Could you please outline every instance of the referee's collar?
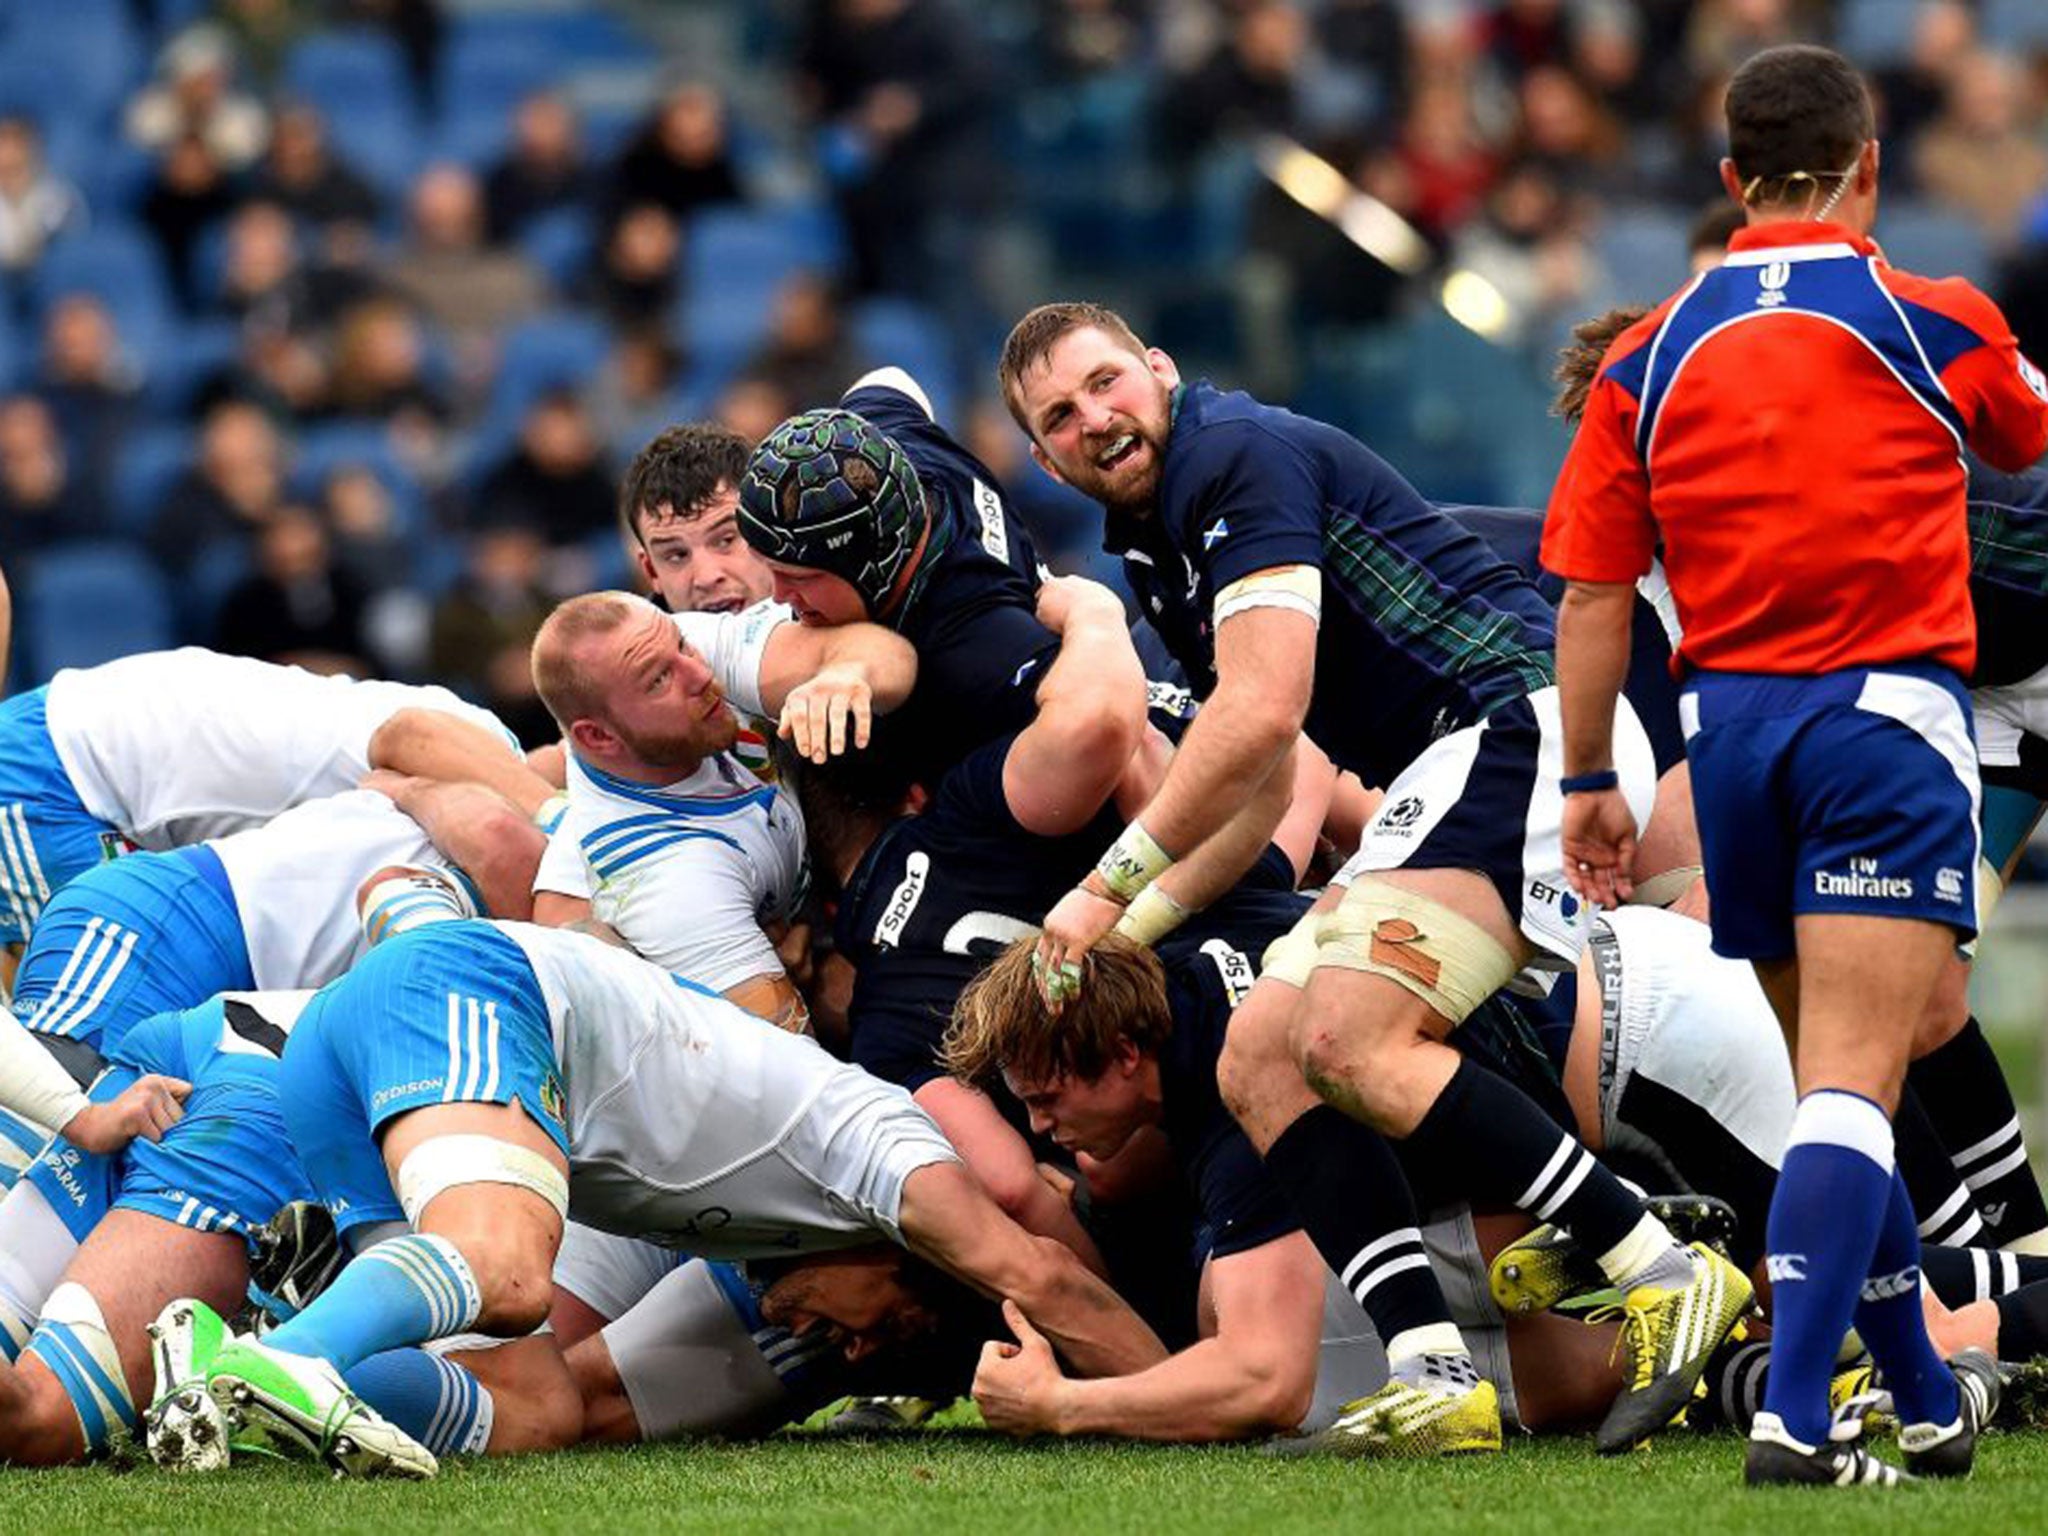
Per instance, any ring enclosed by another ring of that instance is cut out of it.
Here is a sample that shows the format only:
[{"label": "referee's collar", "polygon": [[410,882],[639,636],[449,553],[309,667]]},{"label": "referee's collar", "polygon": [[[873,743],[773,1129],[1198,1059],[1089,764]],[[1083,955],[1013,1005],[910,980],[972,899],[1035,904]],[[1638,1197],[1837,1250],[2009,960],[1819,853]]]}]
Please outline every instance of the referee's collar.
[{"label": "referee's collar", "polygon": [[1848,247],[1861,257],[1880,253],[1876,242],[1839,222],[1786,219],[1745,226],[1736,230],[1730,238],[1728,248],[1731,258],[1763,250],[1831,245]]}]

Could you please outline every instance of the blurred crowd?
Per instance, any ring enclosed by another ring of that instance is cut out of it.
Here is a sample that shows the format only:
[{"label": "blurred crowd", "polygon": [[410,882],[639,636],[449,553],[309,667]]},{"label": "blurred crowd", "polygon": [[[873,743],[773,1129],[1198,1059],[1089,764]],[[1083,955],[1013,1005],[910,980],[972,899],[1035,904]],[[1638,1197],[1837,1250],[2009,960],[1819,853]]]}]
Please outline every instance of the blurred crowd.
[{"label": "blurred crowd", "polygon": [[[1902,265],[1968,274],[1996,290],[2036,356],[2048,355],[2048,2],[2003,0],[783,0],[781,4],[423,0],[0,0],[0,556],[24,597],[16,683],[131,645],[191,640],[316,666],[445,679],[538,733],[523,646],[556,595],[634,576],[615,519],[616,471],[664,423],[712,415],[753,436],[881,361],[912,367],[1068,563],[1087,559],[1087,519],[1030,469],[986,377],[997,339],[1021,304],[1084,290],[1118,301],[1162,342],[1268,392],[1292,393],[1311,342],[1379,333],[1439,307],[1453,274],[1491,295],[1480,331],[1533,379],[1572,322],[1617,300],[1660,298],[1683,273],[1685,228],[1717,192],[1719,90],[1752,50],[1797,37],[1835,41],[1870,72],[1880,92],[1890,207],[1879,232]],[[1331,217],[1330,191],[1391,212],[1420,238],[1407,261]]]}]

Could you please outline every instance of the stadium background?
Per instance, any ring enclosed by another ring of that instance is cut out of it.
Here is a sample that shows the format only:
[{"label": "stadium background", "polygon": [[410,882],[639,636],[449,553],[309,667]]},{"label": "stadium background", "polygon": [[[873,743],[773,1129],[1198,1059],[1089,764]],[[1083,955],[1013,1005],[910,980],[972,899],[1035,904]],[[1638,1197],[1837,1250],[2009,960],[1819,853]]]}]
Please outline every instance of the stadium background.
[{"label": "stadium background", "polygon": [[[991,387],[992,362],[1010,318],[1048,296],[1104,297],[1183,362],[1354,430],[1437,500],[1541,505],[1565,441],[1547,410],[1549,364],[1572,323],[1616,303],[1657,301],[1684,276],[1687,226],[1717,194],[1720,86],[1750,51],[1788,39],[1832,41],[1879,87],[1888,183],[1878,235],[1901,266],[1969,276],[1999,296],[2033,356],[2048,359],[2048,4],[2041,0],[279,0],[275,0],[0,0],[0,559],[16,592],[15,689],[67,666],[181,642],[455,685],[541,740],[524,647],[555,596],[634,579],[613,519],[616,472],[660,424],[713,414],[752,435],[880,362],[904,364],[1004,482],[1056,565],[1102,574],[1091,510],[1034,472]],[[1982,1010],[2027,1087],[2037,1083],[2048,994],[2048,895],[2020,887],[2001,918],[2033,941],[1992,943],[1979,980]]]}]

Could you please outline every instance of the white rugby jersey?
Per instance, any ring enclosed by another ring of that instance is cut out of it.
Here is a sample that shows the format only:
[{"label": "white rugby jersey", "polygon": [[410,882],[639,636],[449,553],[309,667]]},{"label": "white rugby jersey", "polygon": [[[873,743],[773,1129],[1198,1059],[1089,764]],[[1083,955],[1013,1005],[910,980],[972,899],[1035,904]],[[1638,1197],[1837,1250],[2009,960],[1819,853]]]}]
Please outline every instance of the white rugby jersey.
[{"label": "white rugby jersey", "polygon": [[60,670],[47,687],[47,723],[58,758],[86,810],[146,849],[160,851],[242,831],[304,801],[352,789],[369,770],[368,747],[375,730],[403,707],[420,707],[467,718],[517,748],[497,718],[441,688],[323,676],[297,669],[190,647],[123,658],[93,668]]},{"label": "white rugby jersey", "polygon": [[902,1091],[834,1058],[809,1038],[762,1027],[757,1017],[622,950],[582,933],[500,921],[531,962],[545,998],[566,1098],[573,1221],[712,1258],[743,1258],[831,1249],[896,1236],[896,1205],[907,1167],[957,1159],[936,1126]]},{"label": "white rugby jersey", "polygon": [[572,751],[568,757],[568,808],[550,838],[533,889],[591,899],[593,916],[611,926],[639,953],[667,970],[721,992],[757,976],[781,974],[783,966],[761,925],[791,918],[803,897],[806,878],[806,832],[795,798],[785,789],[766,785],[729,754],[715,754],[684,780],[659,788],[628,781],[580,763]]},{"label": "white rugby jersey", "polygon": [[[368,948],[354,902],[359,885],[370,875],[386,865],[423,865],[456,874],[418,824],[378,791],[354,790],[293,807],[261,827],[210,842],[223,866],[236,901],[256,988],[263,991],[320,987],[344,973]],[[467,878],[454,876],[458,887],[468,890]]]}]

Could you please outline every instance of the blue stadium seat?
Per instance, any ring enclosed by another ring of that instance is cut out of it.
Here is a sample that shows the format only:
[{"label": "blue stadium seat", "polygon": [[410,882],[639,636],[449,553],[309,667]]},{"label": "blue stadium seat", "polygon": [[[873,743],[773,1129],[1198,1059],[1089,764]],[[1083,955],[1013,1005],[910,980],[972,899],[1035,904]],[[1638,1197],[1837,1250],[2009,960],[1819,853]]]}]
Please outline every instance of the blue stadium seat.
[{"label": "blue stadium seat", "polygon": [[2017,52],[2025,52],[2048,47],[2048,7],[2039,0],[1985,0],[1980,21],[1981,34],[1987,43]]},{"label": "blue stadium seat", "polygon": [[49,245],[31,276],[29,292],[38,315],[64,296],[80,292],[91,294],[105,303],[124,342],[140,356],[154,355],[173,309],[159,252],[153,241],[139,229],[118,221],[102,219]]},{"label": "blue stadium seat", "polygon": [[592,315],[565,313],[534,317],[519,324],[505,336],[488,413],[495,421],[514,423],[535,400],[554,387],[580,388],[601,369],[612,344],[605,322]]},{"label": "blue stadium seat", "polygon": [[63,82],[65,110],[84,119],[98,119],[115,109],[149,69],[149,52],[133,25],[126,0],[79,0],[78,4],[9,0],[8,9],[13,13],[0,44],[10,62],[47,71]]},{"label": "blue stadium seat", "polygon": [[164,648],[175,640],[173,605],[167,579],[137,545],[109,539],[54,548],[36,557],[25,574],[21,599],[20,641],[30,676],[40,680],[65,667],[84,667],[138,652]]},{"label": "blue stadium seat", "polygon": [[559,82],[575,62],[528,39],[464,26],[453,31],[440,66],[442,99],[445,103],[484,107],[507,113],[525,96]]},{"label": "blue stadium seat", "polygon": [[311,502],[319,500],[329,479],[339,470],[357,468],[370,471],[391,495],[394,523],[400,538],[416,538],[425,519],[424,492],[416,475],[392,448],[388,431],[381,424],[362,422],[337,422],[308,427],[300,434],[289,482],[292,493]]},{"label": "blue stadium seat", "polygon": [[1594,237],[1595,251],[1611,275],[1617,292],[1625,301],[1657,304],[1683,284],[1689,272],[1687,245],[1689,217],[1661,206],[1644,205],[1635,207],[1619,206],[1603,210]]},{"label": "blue stadium seat", "polygon": [[1864,69],[1885,65],[1907,57],[1923,0],[1846,0],[1838,9],[1836,45]]},{"label": "blue stadium seat", "polygon": [[283,79],[285,93],[317,108],[327,120],[332,141],[354,167],[389,191],[403,186],[417,168],[423,153],[413,86],[402,51],[391,37],[365,29],[314,34],[296,46],[286,61]]},{"label": "blue stadium seat", "polygon": [[235,363],[242,340],[238,323],[212,318],[168,327],[146,365],[148,402],[152,410],[168,420],[182,417],[203,384]]},{"label": "blue stadium seat", "polygon": [[599,232],[595,218],[586,210],[575,206],[554,210],[537,218],[519,239],[520,252],[546,275],[558,291],[568,291],[590,271],[596,255]]},{"label": "blue stadium seat", "polygon": [[761,209],[711,209],[696,216],[687,232],[684,257],[685,294],[676,337],[692,361],[693,383],[710,393],[720,388],[764,337],[775,297],[783,283],[801,271],[836,271],[840,251],[837,226],[828,211],[811,202]]},{"label": "blue stadium seat", "polygon": [[193,460],[197,443],[192,429],[181,425],[146,426],[131,433],[121,445],[113,471],[111,488],[113,524],[120,531],[140,535],[146,533],[155,521],[165,495]]},{"label": "blue stadium seat", "polygon": [[1875,234],[1889,260],[1901,268],[1934,278],[1961,276],[1981,287],[1989,284],[1993,268],[1993,256],[1984,235],[1963,212],[1925,203],[1889,198],[1880,204]]},{"label": "blue stadium seat", "polygon": [[943,424],[956,425],[952,410],[958,397],[958,380],[943,326],[931,312],[910,300],[876,299],[859,304],[850,315],[850,329],[858,350],[876,366],[901,367],[919,381],[933,402],[935,417]]},{"label": "blue stadium seat", "polygon": [[585,5],[558,8],[518,7],[471,11],[450,17],[445,63],[451,68],[458,57],[499,51],[550,60],[557,72],[592,67],[643,65],[653,56],[649,45],[610,12]]},{"label": "blue stadium seat", "polygon": [[443,97],[446,103],[433,137],[434,159],[460,162],[482,174],[505,152],[512,134],[511,107],[498,102],[475,100],[452,92]]}]

